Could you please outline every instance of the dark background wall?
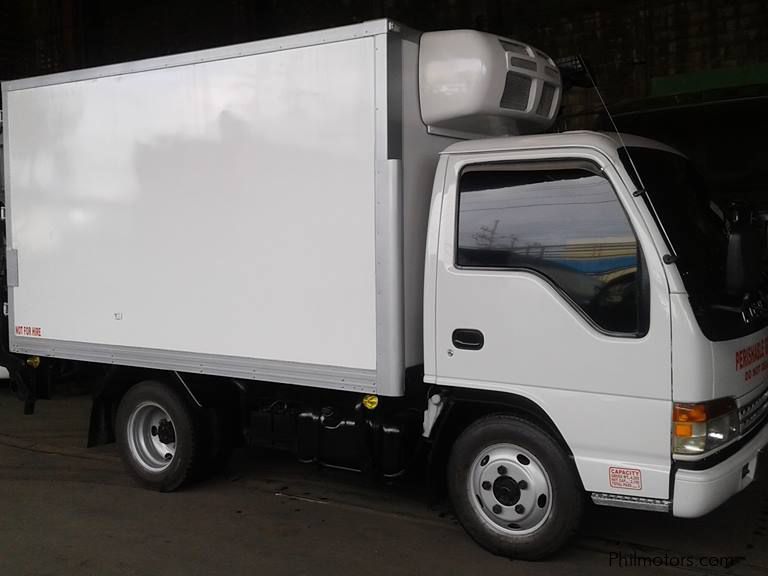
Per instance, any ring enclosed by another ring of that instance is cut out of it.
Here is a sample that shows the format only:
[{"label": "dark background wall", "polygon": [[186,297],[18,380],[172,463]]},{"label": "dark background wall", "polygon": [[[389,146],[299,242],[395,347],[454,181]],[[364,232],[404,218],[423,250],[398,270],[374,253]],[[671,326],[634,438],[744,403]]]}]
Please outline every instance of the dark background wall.
[{"label": "dark background wall", "polygon": [[[221,0],[215,1],[191,0],[0,0],[0,78],[4,80],[222,45],[334,26],[387,16],[420,30],[467,27],[486,30],[530,42],[556,58],[581,53],[589,62],[620,128],[670,141],[693,155],[715,186],[727,186],[734,192],[768,196],[765,148],[760,137],[768,127],[768,0],[535,0],[335,0]],[[593,90],[573,89],[564,101],[562,128],[604,127],[605,119]]]}]

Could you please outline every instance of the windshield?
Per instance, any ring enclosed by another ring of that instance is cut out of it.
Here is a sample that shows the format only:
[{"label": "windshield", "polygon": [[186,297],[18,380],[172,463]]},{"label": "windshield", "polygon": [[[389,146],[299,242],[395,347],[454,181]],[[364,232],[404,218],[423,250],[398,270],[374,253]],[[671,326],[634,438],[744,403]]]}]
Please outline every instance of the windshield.
[{"label": "windshield", "polygon": [[[651,148],[627,147],[618,151],[628,173],[632,176],[638,189],[645,187],[644,196],[651,212],[655,212],[666,234],[695,313],[703,332],[712,340],[730,339],[756,331],[767,325],[765,317],[744,319],[745,302],[725,295],[726,257],[728,246],[728,225],[724,213],[710,198],[702,181],[686,158],[673,152]],[[633,164],[642,179],[642,185],[637,179]],[[750,297],[761,300],[761,294],[755,294]]]}]

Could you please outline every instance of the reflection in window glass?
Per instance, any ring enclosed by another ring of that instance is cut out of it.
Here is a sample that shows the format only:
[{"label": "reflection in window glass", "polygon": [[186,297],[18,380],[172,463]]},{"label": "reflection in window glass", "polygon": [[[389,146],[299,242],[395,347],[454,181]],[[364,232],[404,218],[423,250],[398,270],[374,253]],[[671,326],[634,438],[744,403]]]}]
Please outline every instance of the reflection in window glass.
[{"label": "reflection in window glass", "polygon": [[543,274],[562,290],[600,327],[612,332],[635,333],[639,331],[638,296],[639,291],[637,242],[627,218],[608,180],[586,168],[566,165],[562,168],[526,170],[488,166],[465,170],[460,179],[457,265],[466,267],[531,269]]}]

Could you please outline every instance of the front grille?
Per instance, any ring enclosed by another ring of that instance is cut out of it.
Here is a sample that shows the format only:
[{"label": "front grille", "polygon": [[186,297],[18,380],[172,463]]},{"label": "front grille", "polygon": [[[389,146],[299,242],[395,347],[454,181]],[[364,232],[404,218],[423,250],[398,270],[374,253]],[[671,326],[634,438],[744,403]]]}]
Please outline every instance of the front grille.
[{"label": "front grille", "polygon": [[762,422],[768,417],[768,387],[761,394],[745,405],[739,408],[740,432],[743,435],[748,433]]}]

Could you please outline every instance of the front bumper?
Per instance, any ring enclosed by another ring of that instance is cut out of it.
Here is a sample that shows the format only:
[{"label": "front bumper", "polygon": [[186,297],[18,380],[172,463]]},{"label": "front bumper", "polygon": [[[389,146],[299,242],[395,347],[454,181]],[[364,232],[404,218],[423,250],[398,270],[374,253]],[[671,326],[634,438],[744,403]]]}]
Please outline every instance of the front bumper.
[{"label": "front bumper", "polygon": [[760,431],[745,445],[737,452],[722,462],[710,468],[702,470],[678,469],[675,475],[672,511],[674,516],[692,518],[701,516],[713,510],[752,483],[755,477],[758,455],[768,444],[768,425],[764,425]]}]

